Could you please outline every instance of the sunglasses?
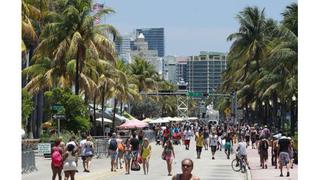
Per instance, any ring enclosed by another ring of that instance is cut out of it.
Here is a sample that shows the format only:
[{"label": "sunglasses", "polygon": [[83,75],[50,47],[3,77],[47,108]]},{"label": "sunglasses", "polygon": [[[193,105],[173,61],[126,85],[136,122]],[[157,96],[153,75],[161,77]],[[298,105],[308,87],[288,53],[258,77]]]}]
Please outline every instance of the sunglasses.
[{"label": "sunglasses", "polygon": [[182,164],[182,167],[188,167],[186,168],[192,167],[192,165],[186,164]]}]

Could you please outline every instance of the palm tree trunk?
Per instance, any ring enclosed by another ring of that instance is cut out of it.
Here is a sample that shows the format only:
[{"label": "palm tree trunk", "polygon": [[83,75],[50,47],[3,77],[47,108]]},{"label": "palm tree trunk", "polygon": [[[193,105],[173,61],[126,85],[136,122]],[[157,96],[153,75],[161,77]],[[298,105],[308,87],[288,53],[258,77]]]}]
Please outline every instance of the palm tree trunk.
[{"label": "palm tree trunk", "polygon": [[120,104],[120,115],[123,115],[123,102],[121,97]]},{"label": "palm tree trunk", "polygon": [[101,116],[102,120],[102,134],[104,137],[104,106],[105,92],[105,83],[103,86],[102,97],[101,102],[102,110],[101,114],[102,112]]},{"label": "palm tree trunk", "polygon": [[83,53],[85,53],[83,48],[82,45],[79,45],[77,50],[76,65],[76,69],[75,86],[75,94],[78,95],[79,95],[80,87],[80,76],[82,69],[82,58],[83,58],[85,54]]},{"label": "palm tree trunk", "polygon": [[114,101],[114,105],[113,116],[112,127],[114,133],[115,131],[115,122],[116,118],[115,120],[116,108],[117,104],[117,100],[115,97]]},{"label": "palm tree trunk", "polygon": [[76,60],[76,67],[75,82],[75,94],[78,95],[79,95],[79,67],[80,55],[79,48],[78,50]]},{"label": "palm tree trunk", "polygon": [[94,135],[97,135],[97,131],[96,120],[96,94],[94,94],[93,105],[93,121],[94,131]]}]

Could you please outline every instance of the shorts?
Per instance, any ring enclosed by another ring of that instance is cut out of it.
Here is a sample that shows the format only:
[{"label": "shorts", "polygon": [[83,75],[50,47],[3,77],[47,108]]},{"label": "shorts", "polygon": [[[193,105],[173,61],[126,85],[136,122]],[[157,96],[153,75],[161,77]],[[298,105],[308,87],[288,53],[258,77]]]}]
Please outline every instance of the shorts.
[{"label": "shorts", "polygon": [[115,160],[117,157],[117,151],[109,150],[109,154],[112,160]]},{"label": "shorts", "polygon": [[122,158],[124,153],[125,152],[119,151],[118,152],[118,157]]},{"label": "shorts", "polygon": [[134,158],[135,160],[138,156],[138,150],[136,151],[132,151],[133,160]]},{"label": "shorts", "polygon": [[261,150],[260,153],[260,158],[264,160],[267,160],[268,158],[268,150]]},{"label": "shorts", "polygon": [[211,152],[213,153],[217,152],[216,151],[217,146],[211,146]]},{"label": "shorts", "polygon": [[225,146],[225,150],[230,150],[231,148],[231,143],[230,142],[226,142]]},{"label": "shorts", "polygon": [[289,162],[290,158],[289,160],[289,154],[286,152],[280,152],[279,157],[279,162],[281,165],[285,165],[286,166]]},{"label": "shorts", "polygon": [[200,146],[196,146],[196,150],[197,152],[201,152],[202,151],[202,147]]},{"label": "shorts", "polygon": [[189,145],[190,144],[190,140],[184,140],[185,145]]},{"label": "shorts", "polygon": [[132,157],[132,154],[130,153],[125,153],[125,155],[124,156],[127,161],[130,161]]},{"label": "shorts", "polygon": [[81,158],[84,162],[86,160],[86,156],[82,155]]}]

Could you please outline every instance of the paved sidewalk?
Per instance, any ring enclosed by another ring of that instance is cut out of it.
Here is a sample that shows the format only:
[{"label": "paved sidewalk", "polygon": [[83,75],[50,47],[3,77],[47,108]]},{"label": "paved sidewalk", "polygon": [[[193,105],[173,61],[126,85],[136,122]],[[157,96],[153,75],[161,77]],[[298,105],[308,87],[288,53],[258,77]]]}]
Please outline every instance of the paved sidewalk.
[{"label": "paved sidewalk", "polygon": [[283,173],[284,177],[280,177],[280,172],[279,168],[275,170],[275,166],[271,166],[271,148],[269,149],[268,164],[267,162],[268,168],[269,169],[262,169],[260,166],[260,160],[259,155],[257,149],[252,149],[250,145],[247,149],[248,155],[248,159],[251,169],[250,171],[252,180],[273,180],[277,179],[286,180],[297,180],[298,178],[298,165],[294,164],[294,168],[289,170],[290,174],[290,177],[286,177],[286,173],[287,171],[285,167],[283,169]]}]

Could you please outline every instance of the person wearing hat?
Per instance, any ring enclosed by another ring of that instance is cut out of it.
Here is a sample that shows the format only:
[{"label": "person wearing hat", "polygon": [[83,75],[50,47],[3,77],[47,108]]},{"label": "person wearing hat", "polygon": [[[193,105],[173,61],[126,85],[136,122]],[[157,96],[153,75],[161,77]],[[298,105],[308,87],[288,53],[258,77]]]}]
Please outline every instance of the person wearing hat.
[{"label": "person wearing hat", "polygon": [[288,166],[290,161],[289,152],[290,145],[290,141],[287,137],[283,135],[279,140],[278,142],[279,148],[279,161],[280,177],[284,177],[283,176],[282,170],[283,166],[286,166],[287,170],[287,177],[291,176],[290,175],[289,170],[289,166]]},{"label": "person wearing hat", "polygon": [[277,169],[278,165],[277,167],[277,163],[279,154],[279,149],[278,140],[280,136],[281,138],[281,134],[277,134],[273,136],[271,144],[271,155],[272,153],[271,161],[271,165],[276,167],[274,168]]}]

